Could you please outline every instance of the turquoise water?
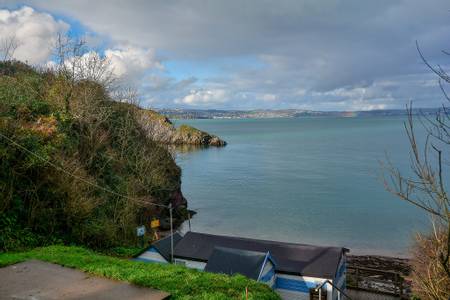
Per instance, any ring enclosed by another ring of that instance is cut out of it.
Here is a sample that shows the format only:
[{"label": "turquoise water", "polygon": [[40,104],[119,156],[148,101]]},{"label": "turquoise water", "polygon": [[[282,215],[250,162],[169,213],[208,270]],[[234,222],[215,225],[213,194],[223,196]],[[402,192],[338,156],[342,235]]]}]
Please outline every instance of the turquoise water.
[{"label": "turquoise water", "polygon": [[381,178],[382,170],[379,160],[385,160],[386,152],[400,169],[407,170],[409,164],[407,139],[403,127],[403,117],[366,118],[247,119],[183,120],[175,123],[185,123],[218,135],[229,143],[226,147],[201,149],[177,154],[177,161],[182,169],[182,188],[191,208],[199,213],[191,220],[192,230],[217,234],[235,235],[284,241],[348,247],[354,253],[369,253],[407,256],[407,251],[415,231],[425,229],[428,218],[418,209],[400,200],[385,190]]}]

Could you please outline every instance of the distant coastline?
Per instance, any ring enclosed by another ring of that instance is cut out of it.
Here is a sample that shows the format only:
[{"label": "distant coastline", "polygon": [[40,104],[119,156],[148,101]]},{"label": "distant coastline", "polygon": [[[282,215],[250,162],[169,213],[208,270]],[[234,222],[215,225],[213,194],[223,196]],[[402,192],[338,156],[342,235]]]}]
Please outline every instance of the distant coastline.
[{"label": "distant coastline", "polygon": [[[170,119],[250,119],[273,118],[287,118],[310,117],[369,117],[376,116],[380,117],[391,116],[405,116],[407,113],[406,109],[373,110],[367,111],[319,111],[296,109],[272,110],[221,110],[209,109],[205,110],[199,109],[154,109],[159,113]],[[437,112],[439,108],[418,108],[412,110],[413,114],[422,114],[429,115]]]}]

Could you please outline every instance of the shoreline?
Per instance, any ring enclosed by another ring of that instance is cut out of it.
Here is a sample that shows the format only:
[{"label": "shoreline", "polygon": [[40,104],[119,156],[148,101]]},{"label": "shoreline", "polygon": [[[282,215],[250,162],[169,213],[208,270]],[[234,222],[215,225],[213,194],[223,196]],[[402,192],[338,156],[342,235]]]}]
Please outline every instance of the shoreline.
[{"label": "shoreline", "polygon": [[412,294],[412,283],[410,276],[412,271],[411,260],[402,258],[372,255],[347,255],[347,288],[355,290],[359,290],[378,293],[384,293],[397,296],[400,294],[409,298]]},{"label": "shoreline", "polygon": [[345,247],[350,250],[348,256],[359,256],[357,257],[364,256],[384,257],[387,258],[396,258],[406,260],[410,260],[412,257],[410,253],[409,248],[407,248],[403,251],[400,250],[394,251],[386,249],[362,249]]},{"label": "shoreline", "polygon": [[374,255],[347,255],[347,262],[348,266],[353,267],[360,267],[374,269],[387,272],[394,272],[399,273],[403,276],[409,276],[411,272],[411,259],[401,258],[397,257]]}]

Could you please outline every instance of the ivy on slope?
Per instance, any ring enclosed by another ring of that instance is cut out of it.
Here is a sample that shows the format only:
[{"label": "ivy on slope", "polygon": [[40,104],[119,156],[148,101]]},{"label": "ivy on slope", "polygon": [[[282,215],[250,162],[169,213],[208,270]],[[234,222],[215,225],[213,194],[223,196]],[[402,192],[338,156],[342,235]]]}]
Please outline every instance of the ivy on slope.
[{"label": "ivy on slope", "polygon": [[[0,251],[45,245],[61,242],[79,244],[95,248],[105,248],[136,244],[135,227],[153,216],[164,217],[168,212],[149,204],[154,203],[166,205],[184,197],[180,196],[181,172],[167,149],[149,138],[143,133],[136,119],[137,106],[113,101],[100,83],[87,80],[73,81],[70,77],[54,72],[36,70],[25,64],[17,62],[0,62],[0,133],[37,155],[32,155],[13,145],[6,139],[0,137]],[[75,176],[68,176],[47,163],[47,160]],[[109,193],[92,185],[101,186],[117,194]],[[178,216],[183,214],[183,203],[177,203],[181,206]],[[130,197],[140,201],[129,201]],[[117,195],[126,195],[128,199]],[[81,181],[75,178],[87,179]]]}]

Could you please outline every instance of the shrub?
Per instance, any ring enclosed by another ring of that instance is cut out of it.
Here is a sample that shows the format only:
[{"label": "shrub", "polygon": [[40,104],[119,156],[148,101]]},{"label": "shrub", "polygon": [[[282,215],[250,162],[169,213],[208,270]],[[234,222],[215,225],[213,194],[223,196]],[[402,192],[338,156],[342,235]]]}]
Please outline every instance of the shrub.
[{"label": "shrub", "polygon": [[423,235],[421,234],[417,235],[416,241],[413,250],[413,255],[412,264],[413,270],[412,274],[413,278],[413,292],[421,299],[450,299],[450,278],[447,276],[439,257],[443,249],[447,248],[446,241],[446,236],[443,230],[435,229],[432,234]]},{"label": "shrub", "polygon": [[[66,243],[74,243],[96,248],[106,248],[132,245],[136,242],[135,226],[143,224],[153,216],[165,216],[168,212],[151,206],[152,202],[167,205],[180,190],[180,170],[167,149],[146,137],[136,119],[136,106],[113,101],[101,83],[83,79],[75,80],[48,71],[41,72],[16,62],[0,63],[0,133],[9,139],[0,138],[0,212],[4,226],[0,232],[0,251],[29,246],[45,245],[49,241],[62,240]],[[34,155],[11,143],[12,139]]]}]

